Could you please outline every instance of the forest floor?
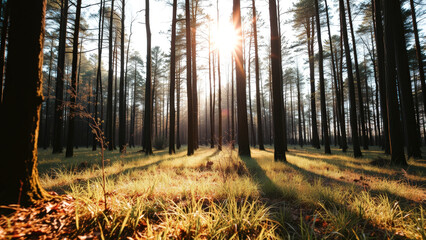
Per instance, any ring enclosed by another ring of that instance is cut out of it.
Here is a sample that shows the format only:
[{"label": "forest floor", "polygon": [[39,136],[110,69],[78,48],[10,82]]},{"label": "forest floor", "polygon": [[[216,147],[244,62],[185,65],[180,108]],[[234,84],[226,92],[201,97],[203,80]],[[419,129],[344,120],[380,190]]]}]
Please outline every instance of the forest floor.
[{"label": "forest floor", "polygon": [[136,149],[128,149],[127,154],[121,155],[116,151],[106,153],[106,205],[102,188],[102,175],[99,152],[82,148],[75,150],[75,157],[68,159],[58,155],[52,155],[49,149],[39,151],[39,170],[41,183],[46,190],[57,197],[50,201],[39,204],[31,208],[9,207],[17,210],[11,215],[0,217],[0,239],[181,239],[426,239],[426,159],[410,159],[408,168],[388,166],[388,157],[378,148],[371,147],[360,159],[353,158],[350,151],[344,154],[338,148],[332,148],[333,155],[325,155],[322,151],[308,147],[289,146],[286,162],[274,162],[273,157],[273,148],[269,147],[264,151],[252,148],[251,157],[239,158],[236,152],[225,146],[222,152],[202,146],[193,156],[187,157],[185,148],[170,156],[167,150],[154,151],[154,156],[147,157]]}]

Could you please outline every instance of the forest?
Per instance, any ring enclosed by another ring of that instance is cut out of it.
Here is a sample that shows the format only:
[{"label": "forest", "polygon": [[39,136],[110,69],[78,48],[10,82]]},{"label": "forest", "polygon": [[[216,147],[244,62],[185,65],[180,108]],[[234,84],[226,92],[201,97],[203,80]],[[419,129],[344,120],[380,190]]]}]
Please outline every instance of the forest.
[{"label": "forest", "polygon": [[426,87],[424,62],[426,58],[426,2],[419,0],[215,0],[33,0],[25,2],[2,0],[0,4],[0,239],[358,239],[426,239]]}]

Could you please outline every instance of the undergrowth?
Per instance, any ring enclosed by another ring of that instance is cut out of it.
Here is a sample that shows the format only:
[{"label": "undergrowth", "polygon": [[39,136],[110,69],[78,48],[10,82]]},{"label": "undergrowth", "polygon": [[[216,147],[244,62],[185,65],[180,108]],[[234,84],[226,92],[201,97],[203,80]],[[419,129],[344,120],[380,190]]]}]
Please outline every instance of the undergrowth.
[{"label": "undergrowth", "polygon": [[[365,158],[357,159],[345,154],[324,155],[316,150],[291,147],[286,162],[274,162],[272,149],[261,151],[252,149],[252,158],[239,158],[236,151],[225,147],[223,151],[201,147],[194,156],[187,157],[184,149],[171,156],[164,151],[156,151],[154,156],[147,157],[129,149],[126,155],[110,152],[106,153],[106,190],[108,209],[104,210],[104,200],[99,166],[96,162],[96,154],[84,149],[77,150],[74,160],[62,159],[40,150],[40,162],[41,182],[48,190],[71,196],[73,209],[67,229],[72,229],[63,236],[70,238],[128,239],[426,239],[425,199],[426,165],[423,161],[410,160],[410,166],[406,169],[391,167],[383,168],[369,163],[381,154],[375,149],[365,153]],[[0,220],[0,237],[11,238],[14,227],[13,216],[3,216]]]}]

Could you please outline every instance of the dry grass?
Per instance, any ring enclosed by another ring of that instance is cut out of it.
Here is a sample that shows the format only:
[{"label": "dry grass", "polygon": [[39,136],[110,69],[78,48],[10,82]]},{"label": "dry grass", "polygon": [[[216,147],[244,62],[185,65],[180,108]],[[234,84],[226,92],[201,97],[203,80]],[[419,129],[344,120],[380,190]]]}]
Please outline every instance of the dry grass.
[{"label": "dry grass", "polygon": [[[325,155],[316,149],[291,146],[285,163],[273,161],[273,150],[268,147],[266,151],[252,150],[252,158],[239,158],[236,152],[226,148],[222,151],[201,147],[194,156],[188,157],[184,148],[171,157],[165,150],[155,152],[154,156],[147,157],[133,149],[128,149],[128,155],[121,156],[116,152],[107,152],[108,164],[106,168],[109,211],[103,211],[103,203],[98,154],[87,149],[78,149],[72,161],[41,150],[39,166],[43,186],[48,190],[70,195],[75,199],[72,226],[73,232],[69,233],[69,237],[88,236],[110,239],[129,237],[136,239],[154,238],[161,239],[249,239],[393,239],[426,239],[425,201],[426,197],[426,163],[422,160],[410,160],[408,169],[375,166],[370,163],[383,155],[378,148],[364,153],[364,158],[356,159],[335,149],[333,155]],[[0,231],[11,232],[14,226],[4,216],[0,223]]]}]

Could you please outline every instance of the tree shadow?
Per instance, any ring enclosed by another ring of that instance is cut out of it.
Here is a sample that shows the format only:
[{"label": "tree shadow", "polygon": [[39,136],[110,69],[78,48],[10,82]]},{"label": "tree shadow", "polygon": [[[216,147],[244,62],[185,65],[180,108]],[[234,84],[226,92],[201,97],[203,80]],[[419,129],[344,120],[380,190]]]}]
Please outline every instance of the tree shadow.
[{"label": "tree shadow", "polygon": [[[300,221],[309,221],[305,219],[310,214],[315,214],[322,209],[318,205],[311,210],[303,202],[299,202],[301,205],[298,204],[298,195],[294,198],[288,199],[279,186],[275,184],[260,165],[258,161],[261,158],[241,157],[249,170],[254,181],[258,183],[264,196],[269,198],[274,202],[285,200],[291,200],[293,211],[299,211],[303,219],[295,220],[292,224],[300,224]],[[383,239],[390,234],[394,235],[395,233],[391,231],[383,229],[379,227],[366,217],[359,214],[359,212],[353,210],[347,205],[338,202],[331,198],[318,200],[323,200],[323,205],[329,209],[335,209],[335,211],[344,211],[352,216],[348,219],[354,220],[359,219],[359,225],[354,224],[354,228],[358,227],[359,231],[370,233],[374,233],[379,239],[383,236]],[[341,181],[311,172],[296,165],[289,162],[284,162],[283,164],[294,172],[299,173],[309,182],[314,183],[318,179],[322,179],[324,185],[331,187],[335,184],[341,185],[346,188],[355,188],[360,192],[366,190],[362,187],[352,183]],[[373,196],[385,195],[389,197],[390,201],[400,201],[401,209],[405,211],[409,211],[413,205],[418,205],[418,203],[408,199],[383,191],[372,191],[369,193]],[[348,228],[349,231],[343,234],[348,236],[350,239],[353,235],[352,229]],[[396,236],[396,239],[407,239],[409,238]],[[279,207],[277,204],[277,209],[271,209],[271,211],[279,211]],[[303,231],[297,227],[292,230],[299,231]],[[314,226],[320,229],[324,226]]]},{"label": "tree shadow", "polygon": [[[328,159],[323,157],[319,159],[312,156],[302,155],[295,153],[289,153],[289,155],[305,158],[312,161],[321,161],[328,164],[333,165],[337,167],[342,171],[347,170],[363,175],[367,175],[371,177],[378,177],[395,181],[408,181],[411,185],[422,186],[426,186],[426,181],[420,180],[409,179],[405,173],[415,176],[419,173],[426,172],[426,168],[420,167],[422,166],[409,165],[406,169],[402,170],[402,168],[394,166],[386,166],[383,168],[387,168],[393,171],[392,173],[388,173],[362,168],[362,165],[377,167],[370,164],[370,162],[361,163],[357,161],[346,160],[340,161],[337,159]],[[352,165],[343,164],[346,162],[352,163]]]},{"label": "tree shadow", "polygon": [[244,157],[240,157],[241,159],[246,165],[250,173],[253,180],[260,186],[261,190],[264,195],[265,196],[269,198],[280,198],[284,196],[282,191],[267,175],[265,170],[260,166],[255,158],[243,156]]}]

